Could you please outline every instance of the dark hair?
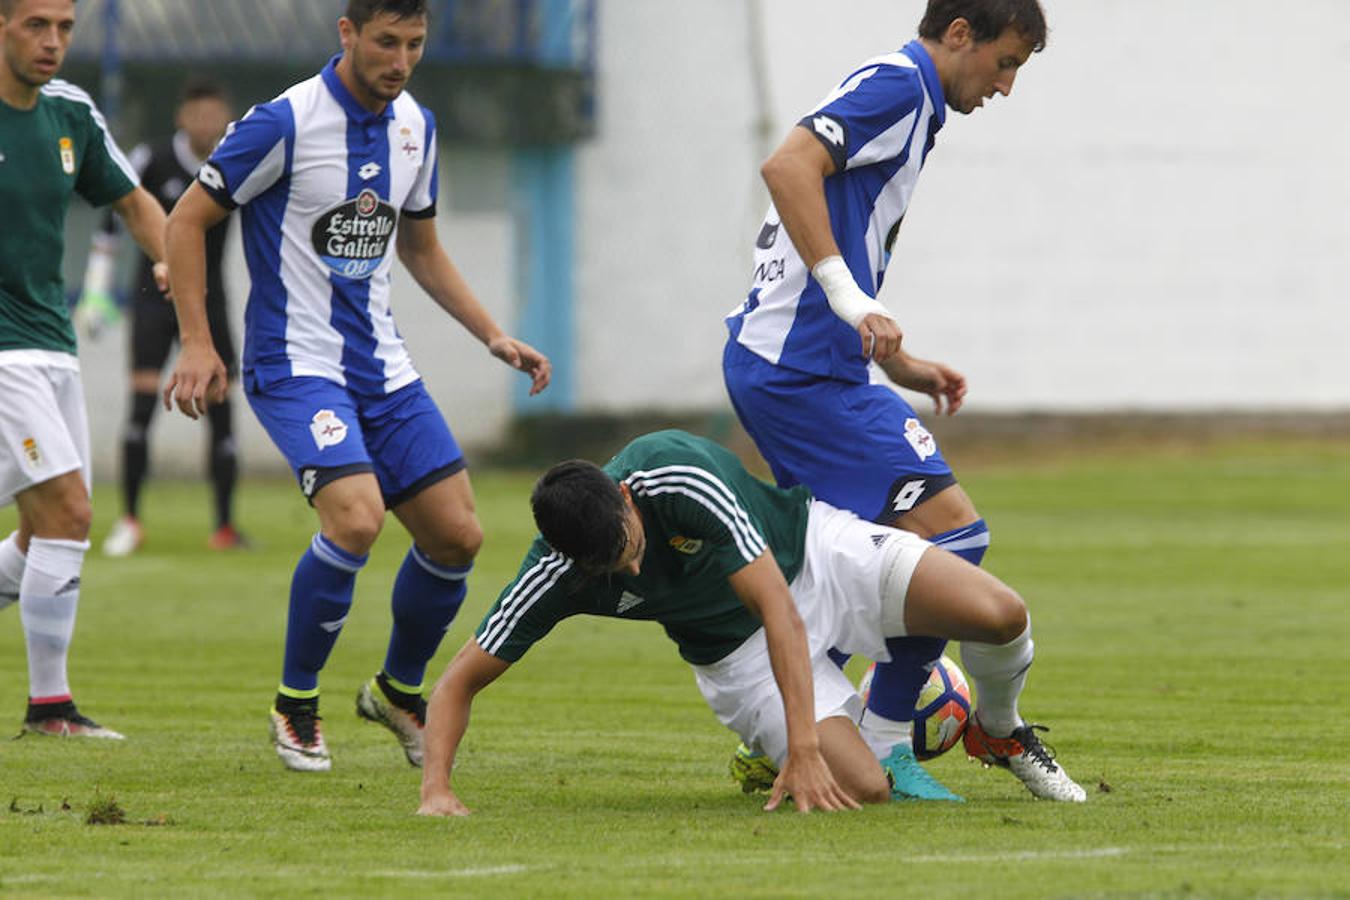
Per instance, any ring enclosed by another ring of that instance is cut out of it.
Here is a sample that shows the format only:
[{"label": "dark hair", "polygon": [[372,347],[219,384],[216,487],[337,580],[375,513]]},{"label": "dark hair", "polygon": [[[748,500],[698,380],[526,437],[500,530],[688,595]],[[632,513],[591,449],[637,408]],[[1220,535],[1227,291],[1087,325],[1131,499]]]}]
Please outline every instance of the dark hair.
[{"label": "dark hair", "polygon": [[348,0],[345,16],[360,30],[378,14],[389,14],[398,20],[428,16],[428,0]]},{"label": "dark hair", "polygon": [[218,82],[202,78],[192,78],[185,83],[179,92],[178,101],[179,105],[206,99],[218,100],[229,105],[229,95],[223,85]]},{"label": "dark hair", "polygon": [[1038,0],[929,0],[926,12],[919,26],[919,37],[936,41],[941,39],[953,21],[961,17],[970,23],[975,41],[981,43],[995,40],[1010,26],[1032,45],[1034,51],[1039,52],[1046,46],[1048,31],[1045,16]]},{"label": "dark hair", "polygon": [[553,466],[535,484],[530,501],[536,525],[550,546],[574,560],[579,568],[590,575],[607,571],[622,555],[627,539],[625,527],[626,503],[615,481],[598,466],[583,460],[569,460]]}]

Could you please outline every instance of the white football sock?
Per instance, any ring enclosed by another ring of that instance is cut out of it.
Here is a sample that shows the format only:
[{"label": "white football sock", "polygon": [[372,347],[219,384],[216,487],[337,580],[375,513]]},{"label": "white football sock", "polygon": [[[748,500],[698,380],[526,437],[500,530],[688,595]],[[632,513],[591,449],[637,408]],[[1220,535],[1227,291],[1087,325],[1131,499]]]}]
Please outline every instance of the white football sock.
[{"label": "white football sock", "polygon": [[21,584],[19,605],[27,646],[29,677],[29,697],[33,699],[67,698],[70,694],[66,663],[76,617],[79,593],[79,577],[88,542],[38,538],[30,540],[28,557]]},{"label": "white football sock", "polygon": [[0,543],[0,610],[17,602],[26,562],[24,554],[19,550],[17,542],[17,532],[13,532]]},{"label": "white football sock", "polygon": [[883,760],[889,756],[895,745],[900,744],[909,745],[912,741],[912,722],[892,720],[879,715],[870,709],[865,709],[859,724],[861,735],[878,760]]},{"label": "white football sock", "polygon": [[977,706],[976,713],[980,724],[991,737],[1007,737],[1017,728],[1024,724],[1018,712],[1018,699],[1026,681],[1028,670],[1034,658],[1034,644],[1031,637],[1030,620],[1023,633],[1007,644],[1001,646],[972,642],[961,642],[962,662],[975,688]]}]

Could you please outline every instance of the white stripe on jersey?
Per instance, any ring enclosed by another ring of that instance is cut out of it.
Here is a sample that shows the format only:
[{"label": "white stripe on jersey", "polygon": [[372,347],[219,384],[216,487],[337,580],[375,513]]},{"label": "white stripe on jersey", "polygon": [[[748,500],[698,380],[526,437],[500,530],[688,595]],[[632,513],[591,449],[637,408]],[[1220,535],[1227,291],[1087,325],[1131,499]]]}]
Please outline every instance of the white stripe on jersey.
[{"label": "white stripe on jersey", "polygon": [[502,647],[521,618],[538,600],[554,587],[561,576],[573,566],[573,560],[555,551],[540,558],[532,568],[522,575],[484,627],[478,642],[483,651],[493,654]]},{"label": "white stripe on jersey", "polygon": [[[288,89],[282,96],[290,102],[295,125],[290,191],[282,222],[280,277],[287,293],[285,339],[293,377],[317,376],[347,386],[342,363],[345,338],[332,323],[333,288],[326,269],[315,259],[311,246],[310,234],[315,217],[336,198],[348,195],[346,152],[347,115],[317,76]],[[282,175],[286,151],[282,140],[245,182],[246,186],[262,169],[270,167],[276,154],[280,163],[268,185]],[[335,151],[334,133],[341,138]]]},{"label": "white stripe on jersey", "polygon": [[752,562],[766,551],[767,543],[750,521],[749,516],[732,491],[719,479],[707,470],[690,466],[675,465],[632,473],[625,481],[640,495],[651,496],[666,494],[676,494],[690,497],[714,514],[730,532],[739,552],[747,562]]},{"label": "white stripe on jersey", "polygon": [[[900,149],[912,138],[919,146],[912,145],[909,156],[905,163],[891,178],[876,198],[868,224],[865,241],[869,256],[869,270],[873,276],[872,292],[877,293],[877,282],[885,268],[887,239],[890,227],[887,223],[898,221],[905,213],[915,191],[923,163],[924,149],[921,142],[925,140],[934,111],[931,99],[925,91],[922,108],[916,116],[907,116],[905,121],[914,121],[908,138],[899,144]],[[897,149],[893,156],[901,152]]]},{"label": "white stripe on jersey", "polygon": [[233,193],[231,197],[237,205],[243,206],[274,183],[283,174],[286,157],[286,143],[284,138],[277,141],[258,165]]},{"label": "white stripe on jersey", "polygon": [[89,107],[93,119],[103,134],[105,147],[110,157],[134,185],[140,185],[140,179],[136,169],[124,154],[111,135],[104,117],[88,93],[75,85],[60,79],[54,79],[41,87],[41,92],[51,96],[74,101]]}]

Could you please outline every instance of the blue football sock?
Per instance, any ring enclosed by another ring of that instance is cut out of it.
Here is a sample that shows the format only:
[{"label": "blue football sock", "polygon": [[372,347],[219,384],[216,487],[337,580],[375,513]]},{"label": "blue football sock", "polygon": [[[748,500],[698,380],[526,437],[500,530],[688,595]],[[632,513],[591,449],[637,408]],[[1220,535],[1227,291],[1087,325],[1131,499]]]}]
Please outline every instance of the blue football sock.
[{"label": "blue football sock", "polygon": [[972,524],[930,537],[930,542],[964,559],[974,565],[979,566],[990,544],[990,534],[987,524],[982,518]]},{"label": "blue football sock", "polygon": [[[899,723],[912,721],[915,703],[936,662],[941,656],[947,643],[945,639],[926,637],[901,637],[888,639],[886,644],[892,658],[891,663],[877,663],[867,704],[868,712]],[[949,551],[978,566],[990,544],[989,530],[984,520],[980,519],[970,525],[933,536],[930,542]]]},{"label": "blue football sock", "polygon": [[427,665],[436,652],[447,629],[455,617],[466,595],[466,579],[473,565],[448,566],[437,564],[414,544],[406,556],[395,582],[392,596],[393,626],[383,671],[390,677],[405,686],[420,689]]},{"label": "blue football sock", "polygon": [[292,582],[281,693],[297,699],[318,696],[318,674],[325,664],[350,610],[356,575],[369,557],[351,555],[320,533],[315,535],[309,548],[297,564]]}]

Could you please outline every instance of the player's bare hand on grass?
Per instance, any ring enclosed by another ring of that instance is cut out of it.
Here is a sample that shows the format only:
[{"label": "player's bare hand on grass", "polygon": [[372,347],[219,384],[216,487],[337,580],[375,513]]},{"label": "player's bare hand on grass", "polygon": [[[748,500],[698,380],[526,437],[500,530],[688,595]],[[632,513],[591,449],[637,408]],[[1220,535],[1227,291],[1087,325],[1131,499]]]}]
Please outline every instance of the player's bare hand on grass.
[{"label": "player's bare hand on grass", "polygon": [[889,317],[876,313],[866,316],[858,326],[858,330],[862,343],[862,351],[866,358],[874,360],[880,363],[890,359],[900,352],[903,334],[897,323]]},{"label": "player's bare hand on grass", "polygon": [[173,372],[164,390],[163,397],[165,409],[172,410],[175,401],[182,412],[194,420],[207,413],[209,405],[223,403],[228,386],[227,370],[212,345],[191,343],[183,346]]},{"label": "player's bare hand on grass", "polygon": [[418,816],[462,817],[470,815],[470,811],[457,797],[453,791],[447,791],[424,796],[417,812]]},{"label": "player's bare hand on grass", "polygon": [[789,795],[799,812],[806,813],[814,810],[837,811],[845,809],[861,809],[860,805],[839,786],[821,754],[817,752],[813,754],[793,754],[789,756],[775,781],[770,799],[763,808],[768,813],[779,807],[785,795]]},{"label": "player's bare hand on grass", "polygon": [[549,385],[551,378],[551,363],[547,356],[524,342],[506,335],[491,342],[488,347],[492,355],[505,362],[512,367],[530,375],[532,382],[529,394],[533,396],[541,392]]}]

